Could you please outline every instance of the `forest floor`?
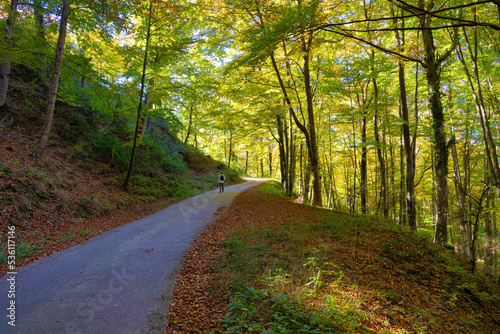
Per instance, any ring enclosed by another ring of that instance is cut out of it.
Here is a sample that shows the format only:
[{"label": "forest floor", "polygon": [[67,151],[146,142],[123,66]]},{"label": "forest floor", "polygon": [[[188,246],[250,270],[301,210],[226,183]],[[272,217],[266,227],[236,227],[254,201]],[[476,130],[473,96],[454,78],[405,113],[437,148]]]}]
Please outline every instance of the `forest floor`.
[{"label": "forest floor", "polygon": [[199,235],[188,252],[175,285],[170,304],[169,319],[166,333],[439,333],[500,333],[500,297],[498,287],[479,276],[472,275],[464,264],[449,250],[433,245],[426,236],[408,231],[395,224],[373,217],[340,213],[314,208],[296,203],[279,195],[278,187],[268,183],[257,190],[251,189],[238,196],[226,213]]}]

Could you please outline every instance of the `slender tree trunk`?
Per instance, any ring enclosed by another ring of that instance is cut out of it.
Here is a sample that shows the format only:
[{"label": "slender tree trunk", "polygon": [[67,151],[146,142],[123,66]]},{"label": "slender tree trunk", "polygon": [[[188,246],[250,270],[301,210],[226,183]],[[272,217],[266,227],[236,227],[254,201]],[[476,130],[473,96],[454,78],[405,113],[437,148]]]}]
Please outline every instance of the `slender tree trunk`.
[{"label": "slender tree trunk", "polygon": [[261,177],[264,177],[264,164],[263,160],[264,160],[261,156],[260,161]]},{"label": "slender tree trunk", "polygon": [[380,170],[381,200],[383,216],[387,218],[389,214],[388,211],[387,186],[386,167],[385,160],[383,154],[378,127],[378,113],[379,109],[378,105],[378,87],[375,77],[373,81],[375,101],[376,106],[375,107],[373,119],[374,125],[374,131],[375,141],[377,145],[377,154],[379,162]]},{"label": "slender tree trunk", "polygon": [[305,155],[304,160],[305,158],[304,165],[304,179],[303,198],[303,202],[306,203],[310,203],[310,199],[309,195],[310,189],[311,169],[310,160],[309,162],[310,157],[309,153],[308,155]]},{"label": "slender tree trunk", "polygon": [[466,190],[463,183],[460,171],[458,156],[456,148],[455,138],[454,135],[451,139],[451,143],[450,148],[452,153],[453,165],[455,192],[457,200],[457,207],[459,215],[459,225],[461,233],[461,245],[462,255],[465,259],[469,259],[470,255],[469,224],[466,202]]},{"label": "slender tree trunk", "polygon": [[399,213],[399,221],[400,225],[407,225],[407,216],[408,212],[406,206],[406,202],[404,194],[406,193],[405,181],[403,182],[407,177],[405,172],[404,155],[403,140],[402,135],[400,135],[400,176],[401,174],[400,183],[400,191],[399,202],[400,206]]},{"label": "slender tree trunk", "polygon": [[[496,215],[492,215],[492,225],[493,235],[495,243],[493,249],[493,259],[492,270],[493,276],[497,281],[498,279],[498,239],[499,233],[497,225],[497,220]],[[496,205],[494,201],[492,201],[492,212],[496,212],[495,207]]]},{"label": "slender tree trunk", "polygon": [[269,169],[269,176],[272,177],[272,171],[273,157],[271,145],[269,145],[268,155],[268,159],[269,165],[268,163]]},{"label": "slender tree trunk", "polygon": [[149,11],[147,32],[145,52],[143,66],[142,70],[141,85],[136,124],[133,145],[129,166],[125,180],[122,188],[127,191],[128,186],[132,173],[134,166],[137,144],[138,141],[140,124],[143,101],[145,86],[146,70],[147,66],[148,54],[148,49],[150,40],[151,22],[152,9],[153,5],[152,1],[150,0],[150,4]]},{"label": "slender tree trunk", "polygon": [[17,13],[18,0],[12,0],[9,11],[5,27],[5,43],[8,51],[2,55],[0,66],[0,107],[5,103],[8,87],[11,64],[10,59],[10,49],[14,47],[12,40],[13,33],[14,27],[17,17],[18,11]]},{"label": "slender tree trunk", "polygon": [[303,194],[304,188],[304,178],[303,159],[303,145],[301,142],[300,147],[299,161],[300,179],[300,190]]},{"label": "slender tree trunk", "polygon": [[289,155],[290,155],[289,174],[289,186],[290,184],[288,196],[289,195],[290,197],[294,192],[295,179],[296,169],[296,149],[295,140],[292,140],[293,144],[290,148]]},{"label": "slender tree trunk", "polygon": [[51,130],[53,119],[55,104],[56,102],[60,71],[67,32],[67,27],[70,4],[70,0],[63,0],[62,2],[61,19],[54,63],[53,72],[49,89],[46,111],[44,128],[42,134],[34,151],[33,150],[33,155],[36,160],[41,160],[43,153],[48,141]]},{"label": "slender tree trunk", "polygon": [[289,167],[286,192],[289,196],[293,194],[294,190],[295,176],[295,145],[293,131],[293,117],[289,111],[288,120],[288,133],[289,143],[287,153],[288,151],[288,165]]},{"label": "slender tree trunk", "polygon": [[357,156],[356,137],[355,120],[353,115],[352,125],[353,145],[353,168],[354,166],[353,175],[352,190],[351,199],[351,213],[355,213],[356,211],[356,196],[357,184],[356,180],[357,172]]},{"label": "slender tree trunk", "polygon": [[409,118],[405,77],[405,71],[403,62],[400,61],[398,66],[399,70],[400,95],[401,109],[403,121],[402,127],[403,129],[403,133],[404,149],[406,165],[406,205],[408,221],[408,224],[411,230],[417,230],[416,213],[415,181],[416,160],[414,146],[410,138]]},{"label": "slender tree trunk", "polygon": [[288,187],[287,183],[288,181],[288,176],[289,172],[288,167],[288,161],[286,151],[284,128],[282,117],[281,115],[276,115],[277,124],[278,132],[278,138],[275,139],[278,143],[280,159],[281,182],[285,192]]},{"label": "slender tree trunk", "polygon": [[[488,194],[486,195],[485,202],[484,222],[485,236],[484,246],[485,250],[484,264],[488,273],[492,273],[494,259],[494,248],[493,244],[494,238],[493,230],[492,217],[491,205],[493,202],[493,197],[490,190],[488,190]],[[489,175],[486,182],[487,186],[491,178]]]},{"label": "slender tree trunk", "polygon": [[[430,27],[431,16],[427,14],[419,16],[420,27],[422,30],[422,35],[425,53],[425,61],[427,82],[430,93],[430,98],[429,102],[432,115],[432,123],[434,138],[437,196],[436,202],[437,206],[436,227],[434,242],[440,244],[445,244],[448,239],[447,223],[448,217],[448,192],[447,177],[448,171],[447,167],[448,161],[448,153],[445,129],[444,115],[441,100],[441,87],[439,75],[439,71],[440,61],[436,60],[436,53],[432,31]],[[423,0],[419,0],[420,8],[424,8]]]},{"label": "slender tree trunk", "polygon": [[360,189],[361,211],[364,215],[367,211],[367,195],[368,191],[367,182],[368,184],[367,175],[367,151],[368,153],[367,144],[367,133],[366,135],[367,119],[366,110],[364,110],[362,118],[361,139],[361,148],[360,171]]},{"label": "slender tree trunk", "polygon": [[245,175],[248,175],[248,164],[249,152],[247,151],[246,150],[245,166]]},{"label": "slender tree trunk", "polygon": [[[400,96],[400,108],[403,121],[402,126],[405,158],[406,164],[406,176],[405,180],[406,184],[406,210],[408,221],[408,225],[411,230],[417,230],[416,211],[416,202],[414,181],[416,167],[415,150],[414,145],[411,140],[410,131],[410,126],[406,86],[405,71],[405,67],[403,61],[398,61],[398,72]],[[405,40],[404,29],[400,34],[397,30],[395,33],[397,44],[402,49],[404,48]],[[404,19],[401,17],[401,27],[404,28]],[[393,23],[397,24],[397,19],[395,19]],[[403,16],[403,12],[401,12],[401,16]],[[416,79],[418,83],[418,75]],[[391,8],[394,15],[392,7]]]},{"label": "slender tree trunk", "polygon": [[232,153],[233,141],[232,139],[233,135],[233,130],[230,130],[229,147],[228,165],[228,168],[231,168],[231,163],[233,152]]}]

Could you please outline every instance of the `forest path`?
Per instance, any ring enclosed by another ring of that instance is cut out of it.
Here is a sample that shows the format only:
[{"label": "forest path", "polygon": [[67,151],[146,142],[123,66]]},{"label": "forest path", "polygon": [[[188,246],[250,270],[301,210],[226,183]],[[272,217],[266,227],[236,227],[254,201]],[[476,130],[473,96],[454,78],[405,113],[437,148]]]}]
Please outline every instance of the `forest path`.
[{"label": "forest path", "polygon": [[[0,333],[44,334],[75,333],[135,334],[142,333],[164,333],[169,299],[175,277],[184,255],[200,232],[217,219],[220,211],[230,206],[234,198],[243,191],[262,182],[258,179],[246,179],[247,182],[227,187],[224,193],[215,190],[189,198],[149,216],[106,232],[81,245],[75,246],[20,268],[15,276],[15,299],[7,296],[11,287],[8,274],[0,280],[0,307],[1,311]],[[15,300],[15,327],[8,324],[7,309],[11,300]]]}]

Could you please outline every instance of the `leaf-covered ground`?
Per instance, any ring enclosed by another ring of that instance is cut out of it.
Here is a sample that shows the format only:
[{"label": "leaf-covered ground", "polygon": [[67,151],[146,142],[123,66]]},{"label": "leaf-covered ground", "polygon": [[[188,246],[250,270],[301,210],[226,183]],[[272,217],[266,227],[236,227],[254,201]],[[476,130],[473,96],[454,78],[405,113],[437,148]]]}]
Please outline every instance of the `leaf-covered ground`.
[{"label": "leaf-covered ground", "polygon": [[251,189],[236,198],[233,204],[216,222],[201,233],[186,256],[171,298],[167,333],[430,333],[500,333],[499,288],[489,284],[483,278],[472,275],[448,250],[432,245],[426,236],[409,232],[395,225],[372,217],[351,215],[316,209]]}]

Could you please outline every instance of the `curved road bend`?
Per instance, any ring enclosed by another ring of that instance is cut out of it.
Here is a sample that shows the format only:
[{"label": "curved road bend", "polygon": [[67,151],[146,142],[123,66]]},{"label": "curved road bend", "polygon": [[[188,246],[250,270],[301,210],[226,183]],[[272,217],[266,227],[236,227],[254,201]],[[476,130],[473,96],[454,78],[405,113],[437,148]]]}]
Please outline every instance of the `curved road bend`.
[{"label": "curved road bend", "polygon": [[[166,313],[175,275],[180,266],[184,255],[197,235],[217,218],[215,211],[221,207],[228,207],[239,193],[263,181],[256,179],[248,179],[245,183],[226,187],[224,194],[216,190],[189,198],[152,215],[106,232],[81,245],[72,247],[18,269],[13,282],[8,275],[0,279],[0,333],[39,334],[114,334],[164,333],[166,326]],[[15,327],[9,325],[9,309],[11,300],[15,300]],[[15,299],[9,297],[9,290],[15,281]]]}]

